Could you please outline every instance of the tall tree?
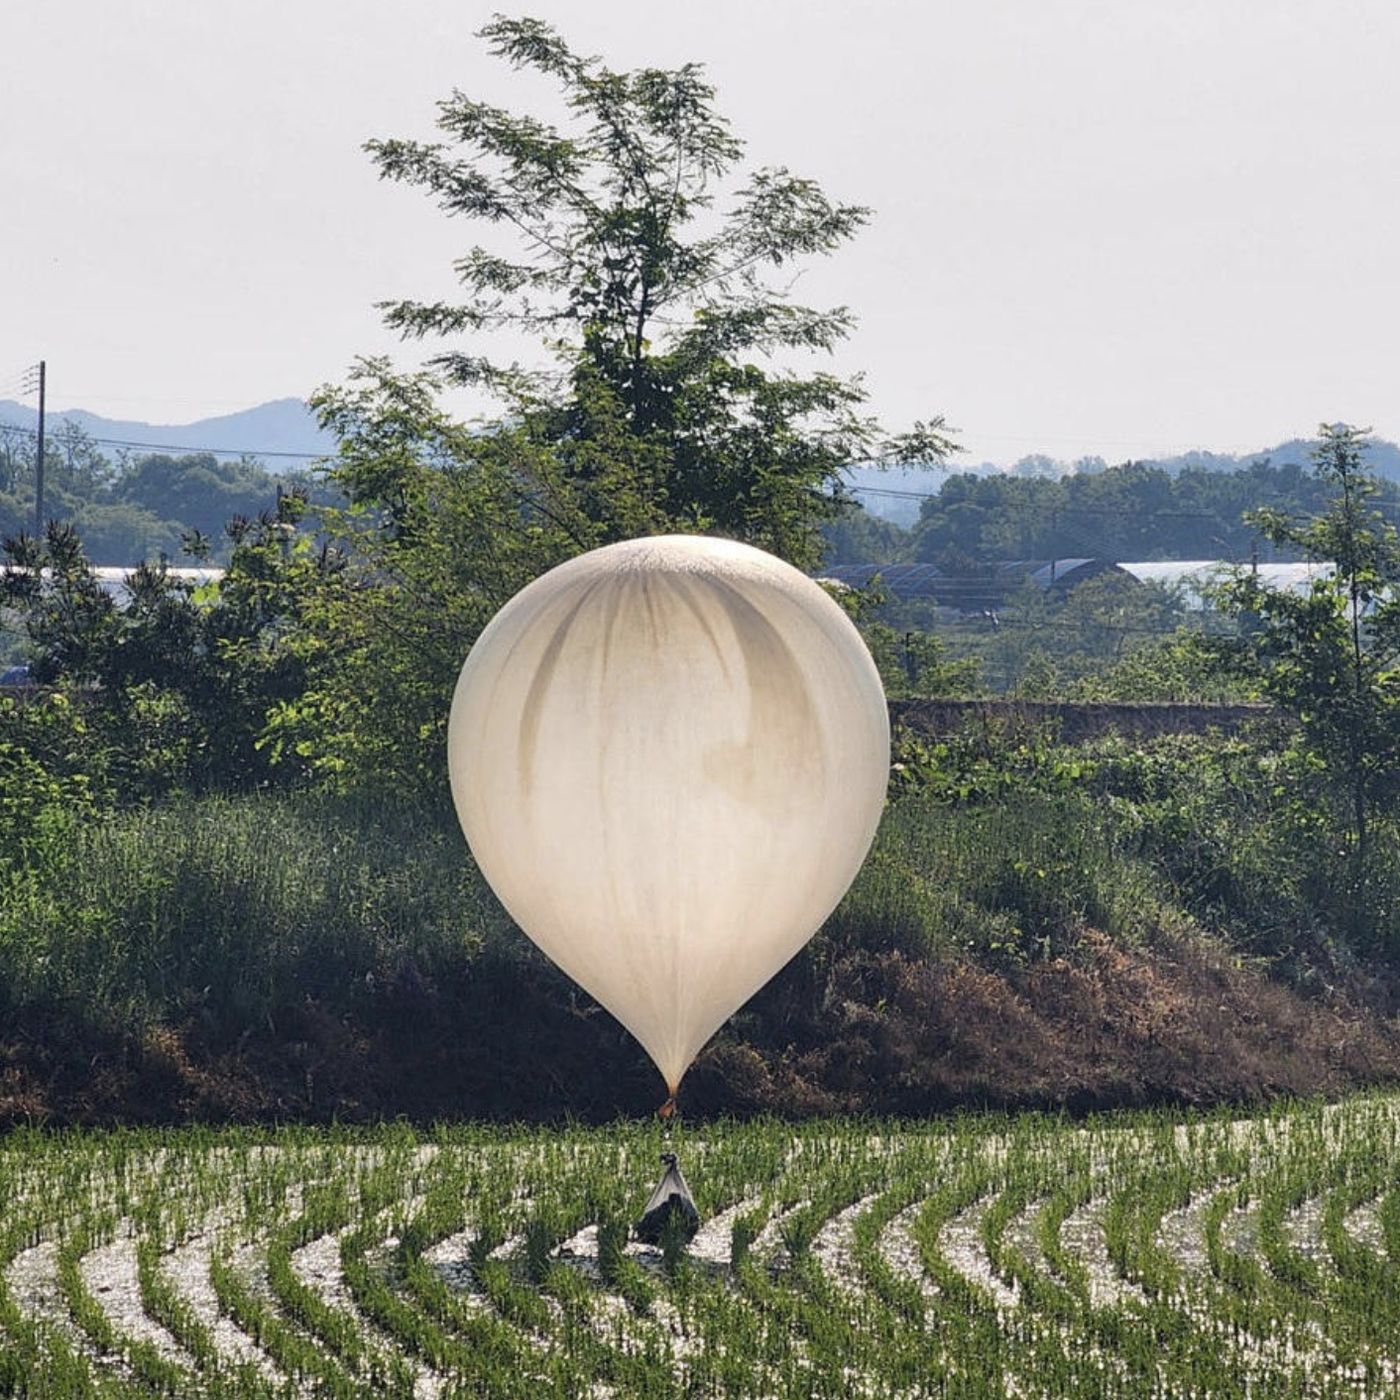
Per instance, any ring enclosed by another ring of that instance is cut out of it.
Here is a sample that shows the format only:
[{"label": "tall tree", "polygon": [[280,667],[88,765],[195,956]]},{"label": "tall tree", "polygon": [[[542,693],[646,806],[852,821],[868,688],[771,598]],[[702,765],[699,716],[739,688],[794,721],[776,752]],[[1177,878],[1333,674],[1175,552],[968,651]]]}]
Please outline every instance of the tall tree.
[{"label": "tall tree", "polygon": [[[303,599],[288,642],[305,664],[306,689],[271,709],[266,751],[307,764],[324,782],[422,787],[442,784],[444,720],[462,657],[495,610],[531,578],[569,556],[626,536],[708,530],[761,545],[808,569],[821,559],[821,525],[847,508],[842,471],[851,461],[881,455],[939,461],[952,447],[938,419],[891,439],[864,413],[861,383],[822,372],[799,374],[789,362],[798,352],[832,352],[853,323],[845,308],[822,311],[794,304],[783,285],[802,258],[833,252],[865,223],[867,210],[830,201],[815,183],[782,169],[741,172],[742,144],[714,108],[714,94],[698,66],[618,72],[573,52],[549,26],[498,17],[481,32],[495,57],[554,83],[568,113],[565,129],[455,93],[439,106],[444,142],[374,141],[367,146],[384,176],[428,191],[448,214],[476,225],[482,240],[454,264],[464,290],[460,302],[383,304],[388,323],[410,336],[446,339],[430,374],[398,375],[383,361],[363,361],[347,385],[325,389],[312,401],[342,445],[330,473],[348,506],[320,513],[347,566]],[[444,382],[489,391],[500,408],[493,420],[471,430],[441,410]],[[542,369],[493,359],[494,343],[523,331],[540,342]]]},{"label": "tall tree", "polygon": [[1266,538],[1326,565],[1304,595],[1273,587],[1246,573],[1225,588],[1225,600],[1248,622],[1247,646],[1260,665],[1266,694],[1297,718],[1301,741],[1339,798],[1349,836],[1354,891],[1360,893],[1376,817],[1393,813],[1400,798],[1400,537],[1373,506],[1377,486],[1365,463],[1366,431],[1340,425],[1323,425],[1314,458],[1316,473],[1333,494],[1327,511],[1304,523],[1276,509],[1257,512],[1251,520]]},{"label": "tall tree", "polygon": [[[483,337],[509,328],[539,337],[553,362],[545,371],[500,364],[473,343],[444,351],[434,363],[456,382],[483,386],[498,395],[509,422],[552,453],[605,537],[663,529],[710,530],[758,543],[808,567],[820,558],[819,523],[839,509],[843,467],[860,458],[941,461],[952,446],[938,417],[890,440],[864,412],[861,382],[824,372],[798,374],[782,363],[796,351],[832,351],[853,326],[849,311],[798,306],[786,293],[799,259],[834,252],[867,221],[868,209],[831,201],[815,182],[780,167],[740,171],[743,145],[714,107],[714,92],[698,65],[619,72],[573,51],[547,23],[497,17],[480,32],[495,56],[556,83],[571,118],[566,129],[455,93],[439,106],[444,143],[378,139],[367,146],[383,176],[423,188],[449,213],[493,230],[493,244],[472,246],[455,266],[466,295],[456,304],[402,300],[384,305],[389,324],[412,336]],[[628,511],[618,516],[618,486],[625,481]]]}]

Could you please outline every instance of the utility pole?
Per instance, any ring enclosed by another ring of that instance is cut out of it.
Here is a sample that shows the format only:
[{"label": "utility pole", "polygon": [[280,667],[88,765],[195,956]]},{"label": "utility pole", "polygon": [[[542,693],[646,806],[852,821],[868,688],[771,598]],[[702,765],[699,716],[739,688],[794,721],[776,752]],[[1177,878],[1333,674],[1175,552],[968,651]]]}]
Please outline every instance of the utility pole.
[{"label": "utility pole", "polygon": [[44,537],[44,508],[43,503],[44,487],[45,427],[46,393],[46,362],[41,360],[37,366],[38,414],[36,445],[35,502],[35,535],[37,540],[42,541]]}]

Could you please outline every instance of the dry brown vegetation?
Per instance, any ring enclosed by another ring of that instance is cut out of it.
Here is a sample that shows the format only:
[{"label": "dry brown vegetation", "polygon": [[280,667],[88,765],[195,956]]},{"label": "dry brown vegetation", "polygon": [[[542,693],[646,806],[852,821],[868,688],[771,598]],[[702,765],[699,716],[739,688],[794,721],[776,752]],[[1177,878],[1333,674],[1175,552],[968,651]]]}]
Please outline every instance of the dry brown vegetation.
[{"label": "dry brown vegetation", "polygon": [[[926,1114],[963,1106],[1084,1110],[1169,1103],[1199,1105],[1342,1093],[1358,1086],[1400,1080],[1400,1027],[1393,1018],[1397,983],[1385,972],[1305,993],[1198,941],[1179,940],[1131,949],[1090,931],[1075,955],[1002,971],[963,959],[858,950],[839,957],[819,976],[814,958],[798,959],[711,1046],[689,1075],[682,1104],[690,1114]],[[280,1026],[248,1028],[234,1044],[218,1044],[196,1022],[104,1036],[54,1017],[25,1016],[7,1026],[0,1052],[0,1122],[90,1123],[411,1118],[607,1118],[648,1112],[660,1100],[659,1080],[629,1038],[604,1012],[568,992],[553,971],[528,957],[449,994],[423,985],[398,987],[373,1025],[308,1004]]]}]

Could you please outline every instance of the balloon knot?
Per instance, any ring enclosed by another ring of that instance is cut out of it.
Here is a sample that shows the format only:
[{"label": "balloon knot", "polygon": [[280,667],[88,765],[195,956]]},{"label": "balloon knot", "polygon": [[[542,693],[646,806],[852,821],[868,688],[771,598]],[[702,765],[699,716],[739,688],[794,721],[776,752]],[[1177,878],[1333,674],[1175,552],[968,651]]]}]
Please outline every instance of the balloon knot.
[{"label": "balloon knot", "polygon": [[657,1111],[657,1116],[664,1120],[668,1120],[675,1115],[677,1107],[675,1094],[671,1094],[665,1102]]}]

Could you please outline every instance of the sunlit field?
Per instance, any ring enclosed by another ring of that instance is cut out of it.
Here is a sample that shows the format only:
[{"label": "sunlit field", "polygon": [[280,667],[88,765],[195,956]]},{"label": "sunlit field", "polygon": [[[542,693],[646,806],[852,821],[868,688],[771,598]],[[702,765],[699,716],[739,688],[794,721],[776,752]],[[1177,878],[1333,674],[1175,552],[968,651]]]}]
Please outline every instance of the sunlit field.
[{"label": "sunlit field", "polygon": [[4,1198],[0,1376],[10,1392],[31,1395],[1003,1395],[1383,1395],[1400,1388],[1400,1099],[1372,1095],[1334,1106],[1292,1106],[1259,1118],[1121,1116],[1088,1122],[974,1116],[923,1123],[724,1124],[671,1130],[705,1221],[697,1237],[655,1249],[630,1242],[628,1229],[657,1176],[666,1133],[653,1123],[605,1129],[235,1133],[12,1135],[0,1151],[0,1198]]}]

